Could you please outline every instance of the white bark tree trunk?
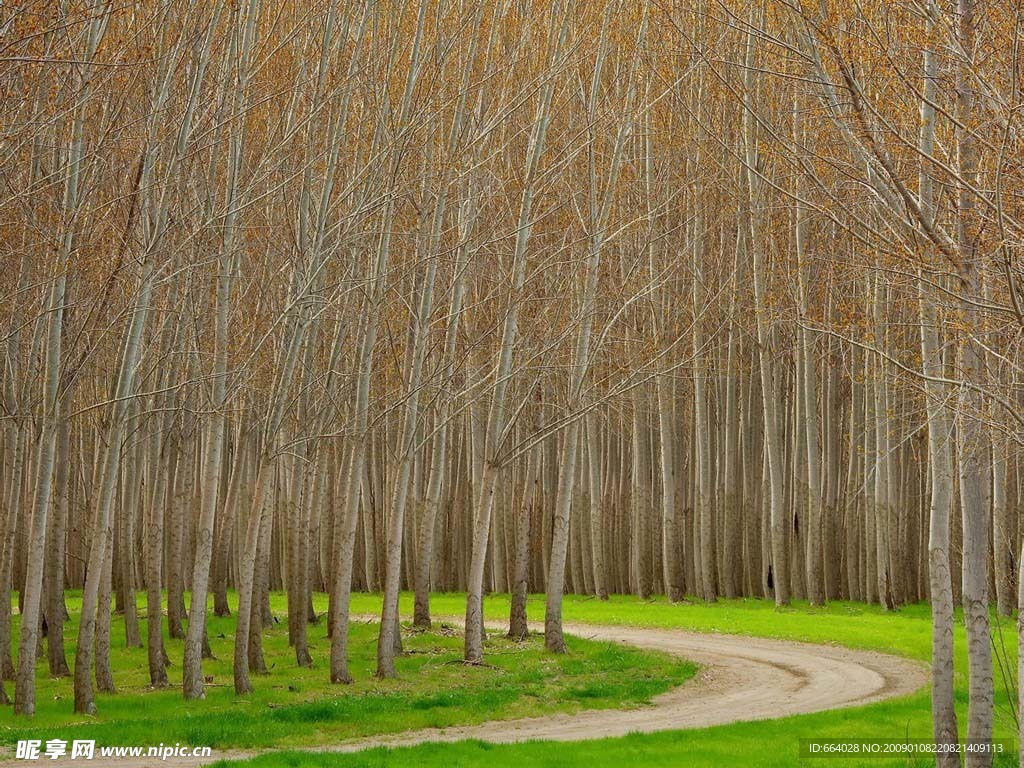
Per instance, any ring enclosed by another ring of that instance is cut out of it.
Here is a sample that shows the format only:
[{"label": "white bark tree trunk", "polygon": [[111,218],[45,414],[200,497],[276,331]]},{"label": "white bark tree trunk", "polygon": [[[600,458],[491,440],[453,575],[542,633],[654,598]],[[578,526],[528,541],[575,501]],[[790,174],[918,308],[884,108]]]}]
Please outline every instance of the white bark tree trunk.
[{"label": "white bark tree trunk", "polygon": [[43,408],[43,423],[36,468],[37,480],[30,527],[27,556],[27,571],[21,620],[17,675],[14,706],[16,714],[31,716],[35,713],[35,666],[41,616],[44,566],[46,562],[46,536],[52,496],[54,468],[60,424],[60,375],[66,275],[62,272],[67,261],[61,259],[57,264],[58,273],[55,277],[50,297],[45,370],[46,381]]},{"label": "white bark tree trunk", "polygon": [[769,518],[772,583],[776,605],[789,605],[789,555],[787,549],[787,506],[785,502],[784,465],[781,430],[777,412],[779,398],[771,356],[772,348],[772,334],[767,304],[767,268],[764,262],[762,233],[760,229],[761,201],[760,159],[758,151],[753,101],[757,85],[755,64],[756,54],[755,37],[752,30],[747,37],[745,58],[743,140],[746,183],[749,198],[746,225],[750,231],[749,242],[751,252],[758,363],[761,387],[765,450],[768,472]]}]

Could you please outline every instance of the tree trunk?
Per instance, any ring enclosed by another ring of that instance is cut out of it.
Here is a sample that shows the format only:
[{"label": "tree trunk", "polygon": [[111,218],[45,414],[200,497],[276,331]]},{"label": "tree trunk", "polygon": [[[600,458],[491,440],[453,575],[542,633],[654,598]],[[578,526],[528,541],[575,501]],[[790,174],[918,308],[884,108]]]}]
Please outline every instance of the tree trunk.
[{"label": "tree trunk", "polygon": [[[37,463],[37,482],[32,514],[27,555],[27,571],[21,620],[17,676],[15,694],[15,713],[30,716],[35,713],[35,665],[42,609],[43,578],[46,559],[46,538],[51,501],[58,437],[61,430],[60,401],[60,380],[61,348],[65,293],[65,275],[61,273],[56,276],[50,297],[46,360],[46,384],[43,425]],[[64,264],[62,260],[56,267],[63,270]]]},{"label": "tree trunk", "polygon": [[540,469],[541,453],[541,443],[536,443],[527,456],[522,497],[519,503],[515,528],[515,552],[510,614],[510,625],[508,637],[518,642],[525,640],[529,634],[527,610],[529,555],[533,506],[538,495],[541,477]]},{"label": "tree trunk", "polygon": [[[101,578],[107,570],[105,564],[111,560],[113,531],[111,516],[121,457],[121,445],[130,395],[133,393],[143,331],[150,306],[154,276],[152,261],[144,263],[137,300],[127,329],[120,367],[115,388],[115,398],[110,408],[107,443],[103,455],[100,478],[100,486],[93,523],[93,539],[89,556],[89,568],[83,593],[75,666],[75,712],[82,714],[94,714],[96,710],[90,675],[93,658],[93,643],[96,642],[97,670],[103,655],[97,635],[97,620],[109,627],[109,614],[100,616],[103,583]],[[106,656],[109,661],[109,646]]]},{"label": "tree trunk", "polygon": [[747,192],[749,196],[746,226],[749,227],[757,343],[757,354],[760,377],[765,448],[768,470],[771,566],[773,587],[776,605],[789,605],[789,555],[787,551],[787,511],[785,503],[784,472],[780,427],[777,412],[778,395],[771,357],[771,332],[766,301],[767,288],[766,284],[767,272],[763,257],[763,239],[760,231],[761,183],[756,171],[759,163],[755,132],[755,118],[752,104],[756,89],[755,37],[752,31],[747,36],[746,53],[743,136]]},{"label": "tree trunk", "polygon": [[59,425],[56,462],[55,492],[56,496],[54,510],[50,520],[51,526],[47,534],[50,552],[47,560],[45,578],[47,582],[45,592],[47,602],[46,611],[48,658],[50,674],[54,677],[65,677],[71,673],[67,662],[64,637],[64,626],[68,616],[65,604],[65,579],[66,539],[71,490],[70,455],[71,424],[65,412]]},{"label": "tree trunk", "polygon": [[[986,745],[992,739],[994,708],[992,656],[989,622],[989,540],[991,505],[991,440],[983,421],[986,405],[977,387],[984,384],[984,360],[973,334],[982,334],[980,315],[975,302],[981,299],[978,259],[979,218],[974,209],[974,191],[966,185],[977,185],[977,152],[973,136],[975,72],[972,65],[975,52],[975,0],[958,0],[956,37],[963,60],[958,64],[956,78],[957,112],[957,165],[963,182],[957,191],[957,239],[959,262],[956,266],[961,296],[959,309],[964,330],[958,333],[960,370],[968,385],[960,387],[956,435],[963,531],[963,602],[968,654],[969,692],[967,739],[969,743]],[[992,765],[992,753],[986,750],[967,753],[966,768],[978,768]]]}]

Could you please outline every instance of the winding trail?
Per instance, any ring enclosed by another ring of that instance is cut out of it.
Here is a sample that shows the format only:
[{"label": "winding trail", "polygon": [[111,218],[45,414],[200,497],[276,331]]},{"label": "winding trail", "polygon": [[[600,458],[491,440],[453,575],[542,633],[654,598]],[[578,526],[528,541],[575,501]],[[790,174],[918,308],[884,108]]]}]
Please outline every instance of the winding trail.
[{"label": "winding trail", "polygon": [[[649,706],[627,710],[594,710],[533,718],[494,721],[468,726],[419,730],[360,739],[310,750],[325,752],[353,752],[379,746],[396,747],[431,742],[453,742],[472,738],[498,744],[534,740],[571,741],[621,736],[631,733],[698,728],[743,721],[761,720],[866,704],[915,692],[928,683],[927,666],[907,659],[880,653],[834,646],[731,635],[633,627],[566,623],[566,632],[588,639],[623,643],[642,648],[667,652],[697,663],[701,669],[692,680],[655,698]],[[216,751],[212,759],[171,758],[164,761],[138,758],[111,759],[108,764],[120,768],[148,768],[152,766],[191,768],[222,759],[247,758],[261,753],[252,751]],[[44,761],[48,765],[75,765],[82,761]],[[1,761],[0,766],[26,766],[26,761]]]}]

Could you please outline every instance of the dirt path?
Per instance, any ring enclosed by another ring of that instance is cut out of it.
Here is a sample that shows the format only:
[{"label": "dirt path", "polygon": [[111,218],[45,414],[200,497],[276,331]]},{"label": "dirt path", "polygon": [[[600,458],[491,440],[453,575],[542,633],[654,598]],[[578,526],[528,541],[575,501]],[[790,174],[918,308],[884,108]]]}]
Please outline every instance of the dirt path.
[{"label": "dirt path", "polygon": [[[566,624],[566,631],[588,639],[625,643],[637,647],[667,652],[697,663],[702,669],[692,681],[655,698],[650,706],[629,710],[602,710],[515,720],[494,721],[472,726],[420,730],[361,739],[311,751],[352,752],[378,746],[407,746],[427,742],[451,742],[472,738],[501,744],[531,740],[571,741],[620,736],[631,733],[706,727],[734,722],[760,720],[864,704],[911,693],[926,685],[928,676],[925,665],[891,655],[832,646],[738,636],[631,627]],[[222,758],[245,758],[257,752],[225,751],[215,753],[213,759],[109,759],[109,765],[119,768],[194,768]],[[0,766],[24,766],[33,764],[25,761],[3,761]],[[43,761],[46,765],[74,765],[83,761]],[[91,764],[102,765],[98,757]]]}]

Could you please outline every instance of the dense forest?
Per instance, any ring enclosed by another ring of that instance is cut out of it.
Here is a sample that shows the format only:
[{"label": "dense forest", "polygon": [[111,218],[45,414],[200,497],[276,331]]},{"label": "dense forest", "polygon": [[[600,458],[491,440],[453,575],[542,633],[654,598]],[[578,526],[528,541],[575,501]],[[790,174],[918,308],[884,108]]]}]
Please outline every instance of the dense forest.
[{"label": "dense forest", "polygon": [[[1016,610],[1021,543],[1024,182],[1020,2],[737,0],[359,0],[352,2],[21,0],[0,5],[0,314],[3,366],[0,376],[0,664],[17,714],[34,713],[37,655],[53,674],[74,675],[75,711],[95,711],[96,691],[114,688],[109,666],[111,620],[124,621],[128,643],[147,645],[151,683],[167,685],[162,623],[184,641],[184,697],[203,697],[207,610],[236,617],[234,688],[241,695],[258,685],[270,590],[287,591],[289,635],[298,665],[309,665],[308,633],[330,633],[329,679],[346,683],[351,591],[383,592],[377,671],[393,676],[400,618],[430,625],[430,591],[466,592],[465,659],[483,661],[482,595],[512,593],[511,636],[525,635],[527,594],[546,593],[545,644],[562,652],[562,594],[628,593],[672,601],[743,597],[877,602],[888,609],[928,599],[934,611],[933,713],[939,742],[958,739],[953,702],[953,606],[964,606],[970,659],[969,739],[990,739],[994,706],[989,601],[1007,616]],[[64,648],[65,589],[83,590],[76,648]],[[330,593],[328,621],[314,628],[313,592]],[[415,591],[415,615],[399,617],[399,591]],[[11,638],[13,593],[21,627]]]}]

